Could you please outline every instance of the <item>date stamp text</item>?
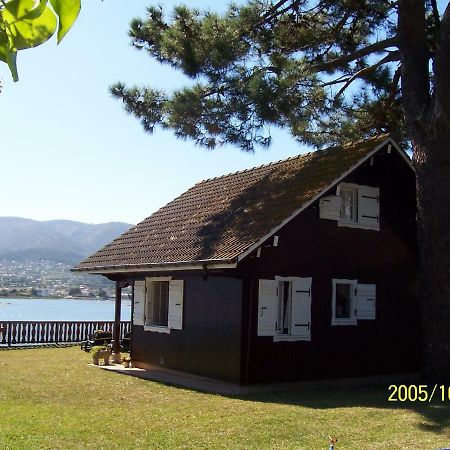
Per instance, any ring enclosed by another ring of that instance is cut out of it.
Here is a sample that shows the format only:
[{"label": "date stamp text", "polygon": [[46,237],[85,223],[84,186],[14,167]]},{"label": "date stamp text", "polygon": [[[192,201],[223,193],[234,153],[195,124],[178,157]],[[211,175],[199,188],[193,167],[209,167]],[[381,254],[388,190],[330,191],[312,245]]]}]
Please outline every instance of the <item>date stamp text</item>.
[{"label": "date stamp text", "polygon": [[436,384],[434,385],[413,385],[415,384],[407,385],[393,385],[388,386],[388,393],[389,391],[388,400],[390,402],[427,402],[431,403],[432,399],[436,402],[450,402],[450,386]]}]

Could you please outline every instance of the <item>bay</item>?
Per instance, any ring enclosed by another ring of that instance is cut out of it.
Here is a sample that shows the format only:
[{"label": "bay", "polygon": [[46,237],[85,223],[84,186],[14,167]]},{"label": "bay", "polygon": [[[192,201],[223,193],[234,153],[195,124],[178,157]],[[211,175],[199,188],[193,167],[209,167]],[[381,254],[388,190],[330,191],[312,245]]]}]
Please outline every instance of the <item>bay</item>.
[{"label": "bay", "polygon": [[[114,321],[114,308],[115,302],[111,300],[83,299],[50,299],[44,298],[40,299],[4,298],[0,298],[0,321]],[[121,320],[128,321],[131,316],[131,301],[122,299]]]}]

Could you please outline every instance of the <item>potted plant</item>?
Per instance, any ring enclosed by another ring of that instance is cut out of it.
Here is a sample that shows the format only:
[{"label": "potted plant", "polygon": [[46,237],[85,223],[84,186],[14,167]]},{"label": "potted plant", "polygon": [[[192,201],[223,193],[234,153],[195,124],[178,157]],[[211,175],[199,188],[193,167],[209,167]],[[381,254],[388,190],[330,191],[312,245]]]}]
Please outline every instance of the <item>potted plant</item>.
[{"label": "potted plant", "polygon": [[110,350],[109,346],[103,345],[93,346],[90,352],[92,354],[93,364],[98,365],[99,365],[99,360],[102,358],[104,361],[104,365],[109,365],[109,358],[111,354],[111,350]]},{"label": "potted plant", "polygon": [[125,357],[124,356],[122,363],[124,368],[129,368],[131,363],[131,357],[129,356]]}]

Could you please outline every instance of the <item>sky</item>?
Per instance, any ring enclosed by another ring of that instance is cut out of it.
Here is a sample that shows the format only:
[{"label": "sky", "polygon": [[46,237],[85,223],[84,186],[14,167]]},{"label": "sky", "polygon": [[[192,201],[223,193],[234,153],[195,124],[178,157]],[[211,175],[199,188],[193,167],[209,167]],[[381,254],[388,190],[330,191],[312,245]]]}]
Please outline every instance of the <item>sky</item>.
[{"label": "sky", "polygon": [[[197,146],[191,141],[178,140],[168,131],[157,130],[152,136],[144,132],[138,120],[126,113],[121,103],[110,96],[107,88],[118,80],[133,85],[170,89],[182,86],[187,81],[182,74],[151,59],[149,55],[132,48],[127,33],[132,17],[145,17],[145,7],[153,3],[149,0],[84,0],[78,21],[59,46],[54,38],[37,48],[20,52],[18,56],[19,82],[14,84],[6,64],[0,64],[0,77],[4,83],[0,98],[0,216],[13,216],[41,220],[65,219],[93,223],[118,221],[136,224],[199,181],[293,156],[306,151],[286,132],[272,129],[273,143],[269,149],[259,149],[254,154],[243,153],[239,148],[228,146],[211,151]],[[189,6],[218,11],[224,10],[228,2],[217,1],[189,0]],[[164,0],[164,9],[170,12],[179,0]]]}]

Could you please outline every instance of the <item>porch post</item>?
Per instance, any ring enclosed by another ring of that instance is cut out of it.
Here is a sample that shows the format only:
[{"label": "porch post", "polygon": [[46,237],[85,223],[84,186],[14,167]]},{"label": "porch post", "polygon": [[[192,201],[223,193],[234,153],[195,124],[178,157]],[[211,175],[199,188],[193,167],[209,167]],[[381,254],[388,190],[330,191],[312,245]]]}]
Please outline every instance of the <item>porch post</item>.
[{"label": "porch post", "polygon": [[122,283],[116,280],[115,293],[115,320],[113,332],[113,363],[120,363],[120,330],[121,308],[121,299]]}]

